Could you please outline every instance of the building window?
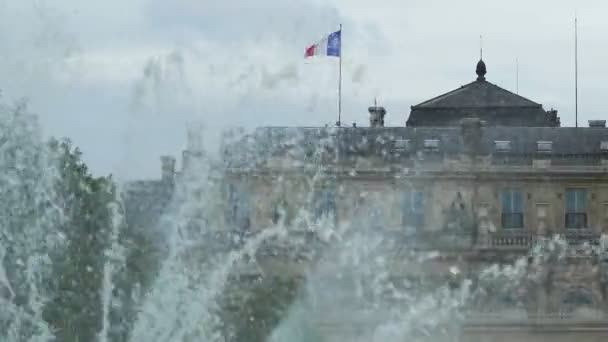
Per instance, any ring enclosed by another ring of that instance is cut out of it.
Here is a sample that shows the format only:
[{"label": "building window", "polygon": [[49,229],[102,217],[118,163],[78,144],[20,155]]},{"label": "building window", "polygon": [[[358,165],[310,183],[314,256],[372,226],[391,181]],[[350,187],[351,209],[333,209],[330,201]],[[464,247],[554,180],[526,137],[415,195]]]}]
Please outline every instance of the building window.
[{"label": "building window", "polygon": [[314,206],[314,215],[315,219],[328,218],[335,218],[336,212],[336,193],[335,188],[324,188],[319,191],[316,196]]},{"label": "building window", "polygon": [[405,226],[415,227],[416,228],[424,226],[424,213],[425,209],[424,202],[424,196],[423,192],[417,191],[408,191],[402,194],[402,224]]},{"label": "building window", "polygon": [[408,139],[396,139],[394,142],[394,148],[396,152],[408,152],[410,149],[410,140]]},{"label": "building window", "polygon": [[511,150],[511,141],[495,141],[495,151],[498,152],[510,152]]},{"label": "building window", "polygon": [[246,229],[250,228],[250,215],[249,196],[247,192],[230,183],[227,192],[227,201],[226,199],[227,209],[225,215],[226,221],[230,226],[241,229]]},{"label": "building window", "polygon": [[440,140],[436,139],[425,139],[423,143],[424,148],[426,151],[435,152],[439,151],[440,144]]},{"label": "building window", "polygon": [[552,152],[552,141],[537,141],[537,152],[542,153],[548,153]]},{"label": "building window", "polygon": [[501,217],[502,227],[506,229],[514,229],[523,228],[524,226],[523,217],[524,219],[523,208],[523,196],[521,191],[516,190],[508,189],[502,191],[502,215]]},{"label": "building window", "polygon": [[566,205],[565,224],[566,228],[587,228],[587,189],[566,189]]}]

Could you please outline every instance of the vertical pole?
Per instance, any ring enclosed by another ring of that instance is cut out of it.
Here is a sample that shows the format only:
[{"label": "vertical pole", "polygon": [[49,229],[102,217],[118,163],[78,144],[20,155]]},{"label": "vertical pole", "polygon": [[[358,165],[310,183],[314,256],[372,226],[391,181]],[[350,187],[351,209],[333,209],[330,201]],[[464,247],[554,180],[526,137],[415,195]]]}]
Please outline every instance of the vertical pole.
[{"label": "vertical pole", "polygon": [[578,42],[577,33],[577,16],[575,13],[575,22],[574,20],[575,28],[575,127],[578,127],[578,51],[577,40]]},{"label": "vertical pole", "polygon": [[342,77],[342,55],[343,51],[342,46],[342,24],[340,24],[340,48],[339,65],[339,69],[338,100],[338,117],[337,126],[341,126],[341,99]]},{"label": "vertical pole", "polygon": [[519,69],[518,60],[516,57],[516,94],[519,94]]}]

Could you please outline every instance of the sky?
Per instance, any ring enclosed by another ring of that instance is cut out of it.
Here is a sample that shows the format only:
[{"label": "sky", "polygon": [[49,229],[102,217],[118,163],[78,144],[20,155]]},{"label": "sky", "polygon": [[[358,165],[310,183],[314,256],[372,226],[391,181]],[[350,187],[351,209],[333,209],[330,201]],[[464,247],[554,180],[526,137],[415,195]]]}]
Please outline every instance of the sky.
[{"label": "sky", "polygon": [[303,59],[304,49],[343,25],[342,41],[342,123],[368,125],[367,107],[376,100],[387,109],[386,125],[404,126],[411,106],[474,80],[482,35],[483,55],[488,69],[487,80],[515,92],[519,76],[518,94],[558,111],[563,126],[574,126],[574,15],[578,16],[579,86],[579,125],[586,126],[589,119],[604,119],[605,80],[608,75],[608,46],[605,42],[608,35],[608,1],[519,0],[503,1],[365,0],[115,0],[93,1],[69,0],[0,0],[0,90],[3,103],[26,99],[30,110],[39,116],[46,136],[68,137],[83,151],[85,160],[97,175],[113,174],[119,180],[159,178],[161,154],[179,157],[186,144],[186,129],[196,123],[204,126],[206,149],[217,150],[219,133],[227,127],[286,126],[321,126],[335,123],[337,112],[338,61],[334,58]]}]

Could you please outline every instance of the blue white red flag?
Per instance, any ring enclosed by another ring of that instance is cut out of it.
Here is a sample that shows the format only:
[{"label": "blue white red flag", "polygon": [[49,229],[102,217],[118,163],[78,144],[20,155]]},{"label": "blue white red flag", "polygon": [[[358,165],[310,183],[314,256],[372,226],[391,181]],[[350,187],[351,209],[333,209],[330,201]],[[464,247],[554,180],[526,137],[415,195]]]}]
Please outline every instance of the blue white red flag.
[{"label": "blue white red flag", "polygon": [[341,30],[339,30],[330,34],[319,42],[306,48],[305,53],[305,58],[316,56],[326,56],[341,57]]}]

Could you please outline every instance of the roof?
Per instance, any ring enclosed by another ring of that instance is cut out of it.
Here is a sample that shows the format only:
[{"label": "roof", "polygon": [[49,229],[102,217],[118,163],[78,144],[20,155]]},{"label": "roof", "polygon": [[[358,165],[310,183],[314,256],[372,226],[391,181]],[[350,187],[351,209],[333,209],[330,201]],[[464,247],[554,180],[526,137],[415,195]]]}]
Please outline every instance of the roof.
[{"label": "roof", "polygon": [[[226,165],[232,167],[254,167],[274,156],[281,155],[302,161],[314,159],[314,151],[322,147],[332,149],[338,147],[340,157],[360,155],[379,155],[388,157],[396,151],[398,145],[401,150],[401,157],[408,158],[419,151],[426,152],[430,140],[438,140],[436,154],[452,154],[467,153],[462,127],[447,126],[449,127],[393,127],[371,128],[364,127],[298,128],[271,127],[258,129],[256,136],[249,136],[244,140],[226,148],[235,153],[225,154]],[[484,155],[497,154],[496,141],[510,141],[508,154],[528,156],[541,154],[545,157],[556,156],[560,158],[572,159],[572,163],[584,163],[580,158],[586,156],[605,156],[608,152],[608,128],[568,127],[515,127],[492,126],[479,128],[479,146],[477,153]],[[551,141],[551,151],[539,152],[537,145],[539,141]],[[254,147],[246,149],[242,147]]]},{"label": "roof", "polygon": [[482,139],[485,152],[490,153],[494,152],[494,142],[504,140],[511,141],[512,153],[531,154],[536,153],[536,143],[539,141],[548,141],[552,142],[552,150],[550,154],[569,155],[578,155],[603,154],[607,151],[601,151],[601,141],[608,141],[608,128],[568,127],[489,127],[482,130]]},{"label": "roof", "polygon": [[[517,154],[537,154],[537,141],[548,141],[552,143],[552,149],[547,155],[575,155],[606,154],[601,148],[602,141],[608,142],[608,128],[567,127],[481,127],[480,132],[480,154],[491,154],[495,152],[495,141],[510,141],[510,153]],[[464,153],[465,149],[461,127],[390,127],[392,128],[368,129],[346,128],[342,129],[341,147],[348,151],[380,150],[386,146],[393,147],[395,140],[409,140],[410,152],[424,149],[425,140],[439,140],[439,152],[450,154],[455,153]],[[367,144],[361,144],[362,140]]]},{"label": "roof", "polygon": [[411,107],[411,112],[406,126],[420,127],[457,126],[462,118],[476,117],[485,122],[486,126],[503,126],[556,127],[560,125],[560,121],[557,115],[557,111],[552,110],[547,112],[543,109],[542,105],[498,86],[485,80],[486,67],[484,62],[480,60],[477,67],[478,76],[476,80],[461,87],[433,98]]},{"label": "roof", "polygon": [[481,108],[488,107],[492,108],[507,107],[541,107],[541,105],[517,94],[513,93],[490,82],[483,80],[476,80],[459,88],[433,98],[412,107],[412,109],[423,108]]}]

